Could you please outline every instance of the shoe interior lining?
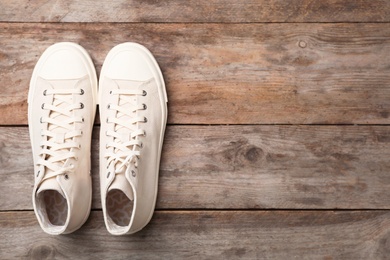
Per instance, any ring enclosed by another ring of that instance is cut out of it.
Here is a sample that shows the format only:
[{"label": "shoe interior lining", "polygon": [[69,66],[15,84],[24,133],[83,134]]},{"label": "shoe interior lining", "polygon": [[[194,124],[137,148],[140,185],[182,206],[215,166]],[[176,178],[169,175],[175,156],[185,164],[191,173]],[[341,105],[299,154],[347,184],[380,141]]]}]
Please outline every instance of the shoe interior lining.
[{"label": "shoe interior lining", "polygon": [[115,189],[113,190],[112,190],[107,193],[106,206],[107,212],[109,216],[116,225],[121,226],[128,226],[130,222],[132,214],[133,208],[133,201],[128,198],[122,191]]},{"label": "shoe interior lining", "polygon": [[44,205],[46,210],[47,216],[48,221],[53,225],[57,226],[61,226],[65,225],[67,217],[68,211],[68,207],[66,199],[57,191],[53,190],[48,190],[44,191],[42,196],[43,196]]}]

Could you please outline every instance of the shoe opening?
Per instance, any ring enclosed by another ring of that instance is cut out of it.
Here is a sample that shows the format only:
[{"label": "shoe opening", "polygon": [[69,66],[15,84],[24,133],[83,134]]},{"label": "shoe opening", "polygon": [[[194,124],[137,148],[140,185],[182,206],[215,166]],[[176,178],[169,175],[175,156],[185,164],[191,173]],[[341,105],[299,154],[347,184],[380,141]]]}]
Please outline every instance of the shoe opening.
[{"label": "shoe opening", "polygon": [[121,190],[113,189],[107,193],[106,206],[107,212],[109,216],[116,225],[121,226],[128,226],[130,222],[132,214],[133,208],[133,201],[128,198]]},{"label": "shoe opening", "polygon": [[42,197],[41,197],[44,203],[44,207],[46,211],[47,216],[47,220],[53,225],[57,226],[61,226],[65,225],[67,218],[68,211],[68,207],[66,199],[57,191],[53,190],[47,190],[42,192]]}]

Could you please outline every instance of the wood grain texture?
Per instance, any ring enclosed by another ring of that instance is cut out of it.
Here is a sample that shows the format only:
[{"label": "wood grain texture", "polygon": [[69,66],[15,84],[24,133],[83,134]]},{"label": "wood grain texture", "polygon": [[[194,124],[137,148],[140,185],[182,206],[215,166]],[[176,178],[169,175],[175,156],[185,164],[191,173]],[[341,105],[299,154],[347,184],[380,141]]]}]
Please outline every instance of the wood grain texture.
[{"label": "wood grain texture", "polygon": [[116,0],[112,1],[96,0],[86,0],[82,1],[72,0],[38,0],[34,1],[24,0],[15,1],[9,0],[2,0],[0,4],[0,21],[25,22],[147,22],[160,22],[164,23],[177,22],[196,23],[211,22],[225,23],[278,22],[390,22],[390,1],[382,0],[298,0],[281,1],[275,0],[257,0],[253,1],[217,0],[184,1],[178,0],[161,1],[151,0],[146,1],[134,0]]},{"label": "wood grain texture", "polygon": [[25,24],[2,23],[0,27],[0,76],[2,80],[0,90],[0,125],[27,124],[27,97],[29,81],[34,65],[45,48],[58,41],[72,41],[81,43],[91,54],[98,71],[108,51],[117,44],[128,40],[145,44],[155,55],[162,68],[166,80],[169,99],[169,124],[390,124],[390,27],[386,24],[237,24],[233,25],[213,24]]},{"label": "wood grain texture", "polygon": [[101,211],[92,212],[89,220],[78,232],[64,236],[48,236],[41,231],[33,212],[0,212],[0,232],[2,240],[0,244],[0,258],[5,259],[65,259],[154,259],[292,259],[387,259],[390,253],[390,211],[317,212],[265,211],[207,211],[161,211],[155,212],[153,219],[145,229],[134,235],[121,237],[109,235],[105,228]]},{"label": "wood grain texture", "polygon": [[[390,209],[390,128],[385,126],[168,126],[162,154],[157,205],[157,209],[305,209]],[[0,127],[0,189],[3,193],[0,197],[0,210],[32,209],[31,197],[33,176],[33,165],[28,137],[28,129],[24,127]],[[93,209],[101,209],[98,173],[98,128],[96,128],[92,142]]]},{"label": "wood grain texture", "polygon": [[[390,250],[390,0],[251,0],[244,1],[222,0],[166,0],[83,0],[0,0],[0,259],[323,259],[389,259]],[[27,96],[29,80],[34,66],[46,47],[60,41],[79,42],[91,55],[98,73],[108,51],[117,44],[129,41],[139,42],[151,50],[162,68],[169,94],[169,117],[162,157],[157,204],[153,219],[144,230],[132,236],[116,237],[106,231],[101,210],[98,170],[99,125],[95,127],[92,143],[93,210],[87,224],[71,235],[49,236],[40,229],[32,209],[33,165],[27,127]]]}]

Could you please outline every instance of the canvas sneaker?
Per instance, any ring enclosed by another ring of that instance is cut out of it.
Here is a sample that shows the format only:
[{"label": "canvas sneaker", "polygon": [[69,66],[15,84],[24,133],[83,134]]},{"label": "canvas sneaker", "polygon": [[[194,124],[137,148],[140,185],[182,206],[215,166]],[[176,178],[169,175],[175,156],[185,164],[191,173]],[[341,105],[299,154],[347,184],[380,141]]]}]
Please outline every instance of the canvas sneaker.
[{"label": "canvas sneaker", "polygon": [[82,47],[74,43],[63,42],[52,45],[42,54],[35,67],[32,75],[28,97],[28,119],[30,138],[33,152],[34,170],[33,206],[40,225],[45,232],[51,234],[69,233],[78,229],[87,219],[90,213],[92,189],[90,171],[91,167],[90,156],[91,135],[96,109],[97,87],[97,79],[95,69],[90,57]]},{"label": "canvas sneaker", "polygon": [[100,139],[100,177],[102,205],[105,223],[108,230],[111,234],[118,235],[135,233],[143,228],[150,220],[154,211],[157,193],[160,158],[167,117],[167,97],[163,77],[158,65],[152,54],[144,47],[135,43],[123,43],[113,48],[108,54],[102,67],[99,84],[99,106],[101,126]]}]

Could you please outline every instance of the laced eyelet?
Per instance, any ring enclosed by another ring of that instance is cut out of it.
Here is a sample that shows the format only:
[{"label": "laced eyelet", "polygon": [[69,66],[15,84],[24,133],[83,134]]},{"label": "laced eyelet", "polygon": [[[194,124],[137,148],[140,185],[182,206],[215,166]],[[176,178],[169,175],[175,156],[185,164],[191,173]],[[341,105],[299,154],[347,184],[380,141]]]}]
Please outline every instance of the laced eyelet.
[{"label": "laced eyelet", "polygon": [[110,109],[110,104],[108,104],[107,107],[107,109]]},{"label": "laced eyelet", "polygon": [[142,96],[146,96],[147,94],[147,93],[144,89],[142,95]]},{"label": "laced eyelet", "polygon": [[131,172],[133,177],[136,177],[136,173],[133,169]]},{"label": "laced eyelet", "polygon": [[44,102],[41,106],[41,109],[44,109]]},{"label": "laced eyelet", "polygon": [[107,123],[109,123],[109,119],[107,117],[106,122]]},{"label": "laced eyelet", "polygon": [[144,117],[144,123],[146,123],[148,121],[146,117]]},{"label": "laced eyelet", "polygon": [[81,129],[80,134],[83,135],[83,131]]},{"label": "laced eyelet", "polygon": [[146,110],[147,109],[147,105],[146,104],[142,104],[143,106],[143,110]]},{"label": "laced eyelet", "polygon": [[44,96],[48,95],[47,94],[47,90],[44,90],[43,93]]},{"label": "laced eyelet", "polygon": [[40,173],[40,169],[37,173],[36,177],[38,177]]},{"label": "laced eyelet", "polygon": [[81,88],[80,95],[83,95],[84,94],[84,90],[82,89]]},{"label": "laced eyelet", "polygon": [[143,148],[143,143],[141,143],[140,146],[140,148]]},{"label": "laced eyelet", "polygon": [[84,108],[84,104],[82,103],[80,103],[80,109],[83,109]]},{"label": "laced eyelet", "polygon": [[84,118],[82,118],[82,123],[84,123]]},{"label": "laced eyelet", "polygon": [[145,138],[146,134],[146,131],[144,131],[143,135]]},{"label": "laced eyelet", "polygon": [[112,91],[110,91],[109,94],[112,94]]},{"label": "laced eyelet", "polygon": [[108,172],[107,177],[108,179],[109,177],[111,173],[112,172]]},{"label": "laced eyelet", "polygon": [[66,180],[70,179],[69,178],[68,174],[64,174],[65,181]]},{"label": "laced eyelet", "polygon": [[44,123],[42,121],[42,117],[40,117],[40,123]]}]

